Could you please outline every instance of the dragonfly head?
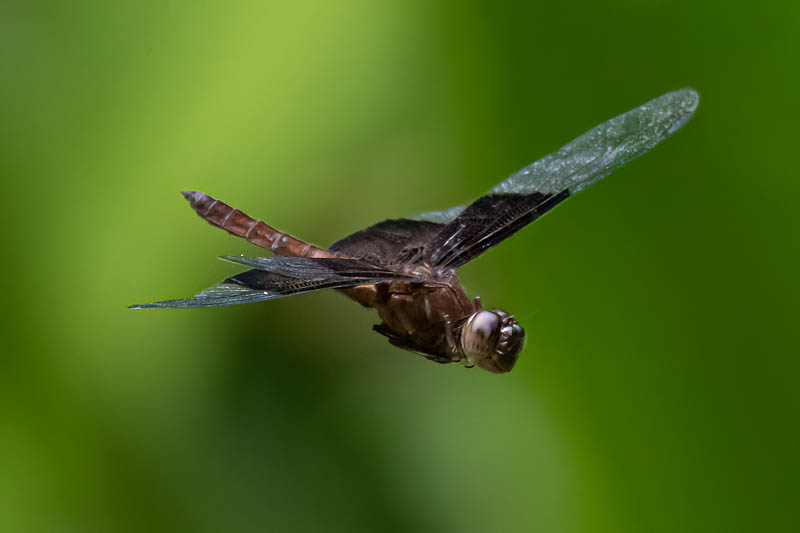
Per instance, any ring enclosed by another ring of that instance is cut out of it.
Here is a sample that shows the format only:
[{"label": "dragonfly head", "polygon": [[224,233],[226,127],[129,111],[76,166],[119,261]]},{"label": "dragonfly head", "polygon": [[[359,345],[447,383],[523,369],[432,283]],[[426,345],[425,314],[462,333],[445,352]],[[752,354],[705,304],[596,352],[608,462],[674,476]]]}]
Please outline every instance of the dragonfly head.
[{"label": "dragonfly head", "polygon": [[462,327],[460,341],[468,365],[476,365],[484,369],[497,373],[509,372],[513,367],[523,346],[525,333],[523,328],[516,321],[512,315],[500,310],[480,310],[470,316]]}]

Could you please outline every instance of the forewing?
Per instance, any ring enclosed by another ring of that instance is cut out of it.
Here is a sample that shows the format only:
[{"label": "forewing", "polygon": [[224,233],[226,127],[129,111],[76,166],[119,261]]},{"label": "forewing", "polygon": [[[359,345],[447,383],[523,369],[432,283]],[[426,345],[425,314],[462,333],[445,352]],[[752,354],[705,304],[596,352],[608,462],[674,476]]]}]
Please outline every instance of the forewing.
[{"label": "forewing", "polygon": [[223,257],[222,259],[249,266],[254,268],[225,280],[222,284],[209,288],[192,298],[165,301],[130,306],[137,309],[150,308],[178,308],[215,307],[248,303],[273,299],[321,289],[354,287],[354,286],[398,280],[415,281],[414,277],[395,272],[384,267],[360,260],[336,258],[297,258],[293,257],[253,258],[243,257]]},{"label": "forewing", "polygon": [[454,220],[444,227],[427,248],[425,254],[430,264],[439,268],[455,269],[473,259],[510,236],[569,197],[568,190],[557,194],[544,194],[540,193],[488,195],[479,199],[469,206]]},{"label": "forewing", "polygon": [[553,153],[526,167],[491,189],[488,194],[466,208],[458,207],[420,215],[416,219],[447,224],[425,250],[431,264],[442,267],[456,268],[503,240],[537,218],[568,197],[577,193],[632,160],[642,155],[683,126],[693,114],[698,104],[698,95],[693,89],[683,89],[663,95],[594,128]]}]

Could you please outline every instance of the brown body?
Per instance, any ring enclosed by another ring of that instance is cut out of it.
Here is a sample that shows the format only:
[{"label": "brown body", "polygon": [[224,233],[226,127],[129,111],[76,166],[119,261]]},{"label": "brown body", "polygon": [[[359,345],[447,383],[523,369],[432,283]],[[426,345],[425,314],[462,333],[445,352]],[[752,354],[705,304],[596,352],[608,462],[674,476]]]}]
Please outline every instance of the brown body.
[{"label": "brown body", "polygon": [[[360,286],[339,291],[366,307],[376,309],[383,323],[373,329],[387,337],[392,344],[423,355],[438,362],[455,362],[464,359],[459,340],[460,329],[466,319],[480,308],[468,298],[461,287],[455,274],[451,271],[448,276],[438,279],[436,284],[416,282],[390,282]],[[211,224],[285,257],[342,257],[339,254],[313,246],[287,234],[282,233],[262,221],[256,220],[241,211],[202,193],[183,193],[197,214]]]},{"label": "brown body", "polygon": [[441,286],[419,283],[393,282],[361,286],[341,291],[366,307],[375,308],[383,322],[374,329],[389,338],[392,344],[421,354],[439,362],[451,362],[463,360],[458,337],[460,328],[464,320],[476,311],[475,305],[468,298],[460,286],[456,276],[442,280]]}]

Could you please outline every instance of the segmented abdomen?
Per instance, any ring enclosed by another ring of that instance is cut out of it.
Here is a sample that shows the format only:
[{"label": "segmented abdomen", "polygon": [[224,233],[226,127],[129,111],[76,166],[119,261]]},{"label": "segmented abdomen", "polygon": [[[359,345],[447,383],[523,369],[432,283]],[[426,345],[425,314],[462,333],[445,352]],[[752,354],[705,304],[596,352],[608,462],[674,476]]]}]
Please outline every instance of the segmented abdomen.
[{"label": "segmented abdomen", "polygon": [[277,255],[289,257],[334,257],[336,254],[304,242],[290,235],[282,233],[262,221],[256,220],[239,210],[231,207],[223,202],[203,193],[192,191],[181,192],[199,216],[213,225],[227,231],[232,234],[243,238],[252,243],[270,250]]}]

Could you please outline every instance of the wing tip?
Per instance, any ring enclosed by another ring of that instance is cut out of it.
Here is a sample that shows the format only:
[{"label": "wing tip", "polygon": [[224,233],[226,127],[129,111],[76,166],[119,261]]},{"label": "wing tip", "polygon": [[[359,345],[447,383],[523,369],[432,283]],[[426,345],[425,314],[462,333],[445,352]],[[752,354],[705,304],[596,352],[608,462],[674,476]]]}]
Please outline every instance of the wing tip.
[{"label": "wing tip", "polygon": [[167,308],[171,306],[161,305],[162,304],[171,302],[170,300],[165,302],[157,302],[145,304],[136,304],[130,305],[126,308],[135,310],[146,309],[150,309]]},{"label": "wing tip", "polygon": [[671,135],[684,126],[694,114],[699,104],[699,94],[694,88],[684,88],[666,94],[658,99],[662,99],[666,100],[668,106],[673,107],[677,115],[674,122],[668,130],[667,135]]},{"label": "wing tip", "polygon": [[692,88],[685,88],[678,91],[682,96],[684,100],[684,104],[686,112],[691,116],[696,110],[699,104],[700,97],[698,91]]},{"label": "wing tip", "polygon": [[684,94],[686,98],[694,103],[693,105],[696,109],[697,104],[699,101],[699,92],[695,89],[690,87],[686,87],[678,90],[676,92]]},{"label": "wing tip", "polygon": [[683,101],[687,109],[695,109],[699,101],[699,94],[696,89],[689,87],[686,87],[665,93],[654,99],[657,100],[665,98],[676,99]]}]

